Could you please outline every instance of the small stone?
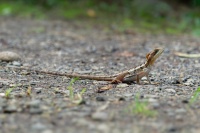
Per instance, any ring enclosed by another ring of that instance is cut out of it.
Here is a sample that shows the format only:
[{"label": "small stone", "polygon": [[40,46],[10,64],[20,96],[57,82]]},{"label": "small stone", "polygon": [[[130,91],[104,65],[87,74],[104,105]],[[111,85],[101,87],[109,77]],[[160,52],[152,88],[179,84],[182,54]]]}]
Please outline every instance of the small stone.
[{"label": "small stone", "polygon": [[37,87],[39,88],[35,88],[33,89],[37,92],[35,93],[41,93],[41,92],[43,88]]},{"label": "small stone", "polygon": [[107,45],[103,48],[105,48],[105,51],[110,53],[114,52],[119,48],[114,47],[114,45]]},{"label": "small stone", "polygon": [[10,82],[11,84],[11,80],[5,79],[1,79],[0,77],[0,83],[3,85],[9,85]]},{"label": "small stone", "polygon": [[153,98],[150,98],[149,97],[148,102],[153,103],[158,102],[158,100]]},{"label": "small stone", "polygon": [[53,133],[53,131],[49,129],[42,131],[42,133]]},{"label": "small stone", "polygon": [[101,132],[107,133],[110,132],[110,128],[107,124],[103,123],[99,124],[98,124],[96,128],[98,130]]},{"label": "small stone", "polygon": [[41,101],[39,100],[34,100],[28,103],[28,104],[30,107],[39,108],[40,104]]},{"label": "small stone", "polygon": [[179,121],[182,121],[183,119],[184,118],[180,115],[176,115],[175,119]]},{"label": "small stone", "polygon": [[126,93],[122,96],[127,97],[133,97],[133,94],[131,93]]},{"label": "small stone", "polygon": [[123,88],[128,87],[128,84],[122,83],[120,84],[119,84],[115,87],[119,88]]},{"label": "small stone", "polygon": [[182,82],[186,82],[187,80],[191,78],[191,75],[187,75],[189,76],[184,77],[182,81]]},{"label": "small stone", "polygon": [[146,94],[145,93],[144,98],[151,98],[155,99],[159,98],[159,96],[151,94]]},{"label": "small stone", "polygon": [[41,81],[30,81],[31,86],[32,85],[35,85]]},{"label": "small stone", "polygon": [[4,109],[4,113],[12,113],[17,111],[17,107],[14,105],[10,105],[8,106]]},{"label": "small stone", "polygon": [[36,108],[32,107],[31,109],[30,107],[29,113],[32,114],[41,114],[43,112],[40,108]]},{"label": "small stone", "polygon": [[59,88],[55,88],[54,90],[56,94],[57,93],[66,94],[68,97],[70,94],[70,90],[60,90]]},{"label": "small stone", "polygon": [[188,80],[184,83],[183,84],[187,86],[194,86],[194,82],[195,83],[193,79],[189,78],[191,79],[186,79]]},{"label": "small stone", "polygon": [[96,46],[94,45],[90,46],[87,46],[86,48],[86,52],[91,53],[95,53],[97,50]]},{"label": "small stone", "polygon": [[179,77],[171,77],[171,84],[180,84],[180,82],[178,78]]},{"label": "small stone", "polygon": [[46,129],[46,126],[44,124],[40,123],[36,123],[32,125],[32,130],[38,130],[36,131],[41,130],[39,131]]},{"label": "small stone", "polygon": [[169,116],[173,116],[174,118],[175,114],[174,112],[168,112],[167,115]]},{"label": "small stone", "polygon": [[0,97],[5,97],[5,93],[0,93]]},{"label": "small stone", "polygon": [[154,109],[155,109],[159,108],[160,104],[159,104],[157,99],[151,98],[148,99],[149,104],[150,102]]},{"label": "small stone", "polygon": [[155,92],[159,92],[163,89],[159,87],[156,87],[156,89],[155,87],[153,91]]},{"label": "small stone", "polygon": [[97,112],[93,113],[91,117],[92,117],[92,119],[100,121],[103,121],[108,120],[108,114],[103,112]]},{"label": "small stone", "polygon": [[177,128],[173,126],[172,126],[168,128],[168,131],[171,132],[176,132],[177,130]]},{"label": "small stone", "polygon": [[187,111],[183,108],[179,108],[181,109],[176,109],[175,112],[178,113],[186,113]]},{"label": "small stone", "polygon": [[0,60],[3,61],[9,61],[7,62],[14,61],[21,60],[21,58],[17,53],[9,51],[3,51],[5,52],[0,52]]},{"label": "small stone", "polygon": [[161,105],[157,102],[153,102],[155,103],[151,103],[151,104],[154,109],[158,109],[160,106]]},{"label": "small stone", "polygon": [[79,71],[76,73],[83,74],[89,74],[93,71],[89,70],[84,70],[86,71]]},{"label": "small stone", "polygon": [[13,60],[12,65],[17,66],[21,66],[22,64],[18,61],[14,61]]},{"label": "small stone", "polygon": [[70,90],[63,90],[62,93],[67,95],[68,97],[70,94]]},{"label": "small stone", "polygon": [[72,118],[72,123],[73,123],[79,126],[89,126],[91,124],[87,119],[83,118],[74,118],[73,120]]},{"label": "small stone", "polygon": [[98,96],[97,98],[96,96],[96,101],[102,101],[100,102],[105,101],[106,101],[104,97],[102,97]]},{"label": "small stone", "polygon": [[171,93],[175,93],[177,92],[173,89],[165,89],[166,92]]},{"label": "small stone", "polygon": [[[91,58],[88,60],[92,63],[96,63],[97,61],[98,60],[94,58]],[[92,68],[94,68],[93,66]]]}]

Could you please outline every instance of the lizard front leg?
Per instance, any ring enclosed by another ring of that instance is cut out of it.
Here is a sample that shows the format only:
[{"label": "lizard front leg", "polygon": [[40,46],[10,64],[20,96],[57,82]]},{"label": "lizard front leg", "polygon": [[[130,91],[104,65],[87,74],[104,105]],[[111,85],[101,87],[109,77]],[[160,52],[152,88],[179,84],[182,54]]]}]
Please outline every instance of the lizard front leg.
[{"label": "lizard front leg", "polygon": [[140,78],[138,74],[136,77],[136,83],[139,84],[140,84]]},{"label": "lizard front leg", "polygon": [[130,72],[126,71],[120,74],[114,79],[110,82],[114,84],[115,83],[119,83],[123,82],[125,76],[129,74],[129,73]]}]

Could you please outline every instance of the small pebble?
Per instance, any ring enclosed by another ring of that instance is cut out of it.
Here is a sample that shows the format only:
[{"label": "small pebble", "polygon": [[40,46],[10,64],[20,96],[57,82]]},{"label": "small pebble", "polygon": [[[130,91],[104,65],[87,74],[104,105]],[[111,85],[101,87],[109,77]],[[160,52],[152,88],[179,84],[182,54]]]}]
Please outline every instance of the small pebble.
[{"label": "small pebble", "polygon": [[160,106],[161,105],[157,102],[153,102],[155,103],[151,103],[151,104],[154,109],[158,109]]},{"label": "small pebble", "polygon": [[171,77],[171,84],[180,84],[180,82],[178,77]]},{"label": "small pebble", "polygon": [[4,109],[4,113],[12,113],[17,111],[17,107],[14,105],[9,105]]},{"label": "small pebble", "polygon": [[42,133],[53,133],[53,131],[49,129],[45,129],[47,130],[42,131]]},{"label": "small pebble", "polygon": [[5,93],[0,93],[0,97],[5,97]]},{"label": "small pebble", "polygon": [[37,130],[35,131],[42,130],[46,129],[46,126],[43,124],[38,122],[38,123],[33,124],[32,126],[32,130]]},{"label": "small pebble", "polygon": [[173,89],[165,89],[166,92],[171,93],[175,93],[177,92]]},{"label": "small pebble", "polygon": [[123,88],[128,87],[128,84],[122,83],[120,84],[119,84],[115,87],[119,88]]},{"label": "small pebble", "polygon": [[18,61],[14,61],[13,60],[12,65],[17,66],[21,66],[22,64]]},{"label": "small pebble", "polygon": [[168,130],[170,132],[176,132],[177,130],[177,128],[173,126],[171,127],[169,127]]},{"label": "small pebble", "polygon": [[37,92],[35,93],[41,93],[41,92],[43,88],[37,87],[39,88],[35,88],[33,89]]},{"label": "small pebble", "polygon": [[181,109],[176,109],[175,112],[178,113],[186,113],[187,111],[183,108],[179,108]]},{"label": "small pebble", "polygon": [[92,117],[93,120],[102,121],[108,120],[108,118],[109,118],[107,113],[101,112],[96,112],[94,113],[93,113],[91,117]]},{"label": "small pebble", "polygon": [[33,100],[28,103],[28,104],[30,107],[39,108],[40,104],[41,101],[39,100]]},{"label": "small pebble", "polygon": [[188,80],[184,83],[183,84],[187,86],[194,86],[194,82],[195,83],[193,79],[189,78],[191,79],[186,79]]},{"label": "small pebble", "polygon": [[73,121],[71,122],[79,126],[89,126],[91,123],[87,120],[83,118],[74,118],[70,121]]},{"label": "small pebble", "polygon": [[9,51],[3,51],[5,52],[0,52],[0,59],[1,61],[5,61],[9,62],[14,61],[21,60],[21,58],[17,53]]},{"label": "small pebble", "polygon": [[43,111],[39,108],[37,108],[31,107],[29,111],[30,114],[41,114]]},{"label": "small pebble", "polygon": [[149,97],[148,102],[153,103],[158,102],[158,100],[153,98],[150,98]]},{"label": "small pebble", "polygon": [[178,121],[182,121],[183,119],[184,118],[180,115],[176,115],[175,119]]},{"label": "small pebble", "polygon": [[96,101],[102,101],[100,102],[106,101],[104,97],[102,97],[98,96],[97,98],[96,96]]},{"label": "small pebble", "polygon": [[127,97],[133,97],[134,94],[130,93],[126,93],[122,96]]},{"label": "small pebble", "polygon": [[100,131],[100,132],[109,133],[111,129],[110,128],[107,124],[103,123],[99,124],[98,124],[96,128],[96,129]]},{"label": "small pebble", "polygon": [[6,79],[1,79],[0,77],[0,83],[3,85],[10,85],[8,84],[12,82],[13,81]]}]

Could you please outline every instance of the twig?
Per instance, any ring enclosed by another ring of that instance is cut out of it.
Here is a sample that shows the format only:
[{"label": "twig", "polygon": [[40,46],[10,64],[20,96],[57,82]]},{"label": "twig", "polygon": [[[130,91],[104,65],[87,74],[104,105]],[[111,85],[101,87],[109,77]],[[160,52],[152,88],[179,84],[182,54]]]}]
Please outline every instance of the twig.
[{"label": "twig", "polygon": [[179,52],[174,52],[174,54],[180,57],[189,58],[200,58],[200,54],[190,54]]}]

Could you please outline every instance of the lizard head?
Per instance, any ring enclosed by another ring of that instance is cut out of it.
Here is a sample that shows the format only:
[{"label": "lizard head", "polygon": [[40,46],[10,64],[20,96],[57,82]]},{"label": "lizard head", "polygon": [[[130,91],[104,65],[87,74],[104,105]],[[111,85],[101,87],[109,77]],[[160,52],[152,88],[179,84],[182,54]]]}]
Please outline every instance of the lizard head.
[{"label": "lizard head", "polygon": [[164,50],[165,49],[159,48],[157,48],[155,49],[151,52],[146,55],[147,64],[151,66],[152,65],[153,65],[157,58],[161,55]]}]

